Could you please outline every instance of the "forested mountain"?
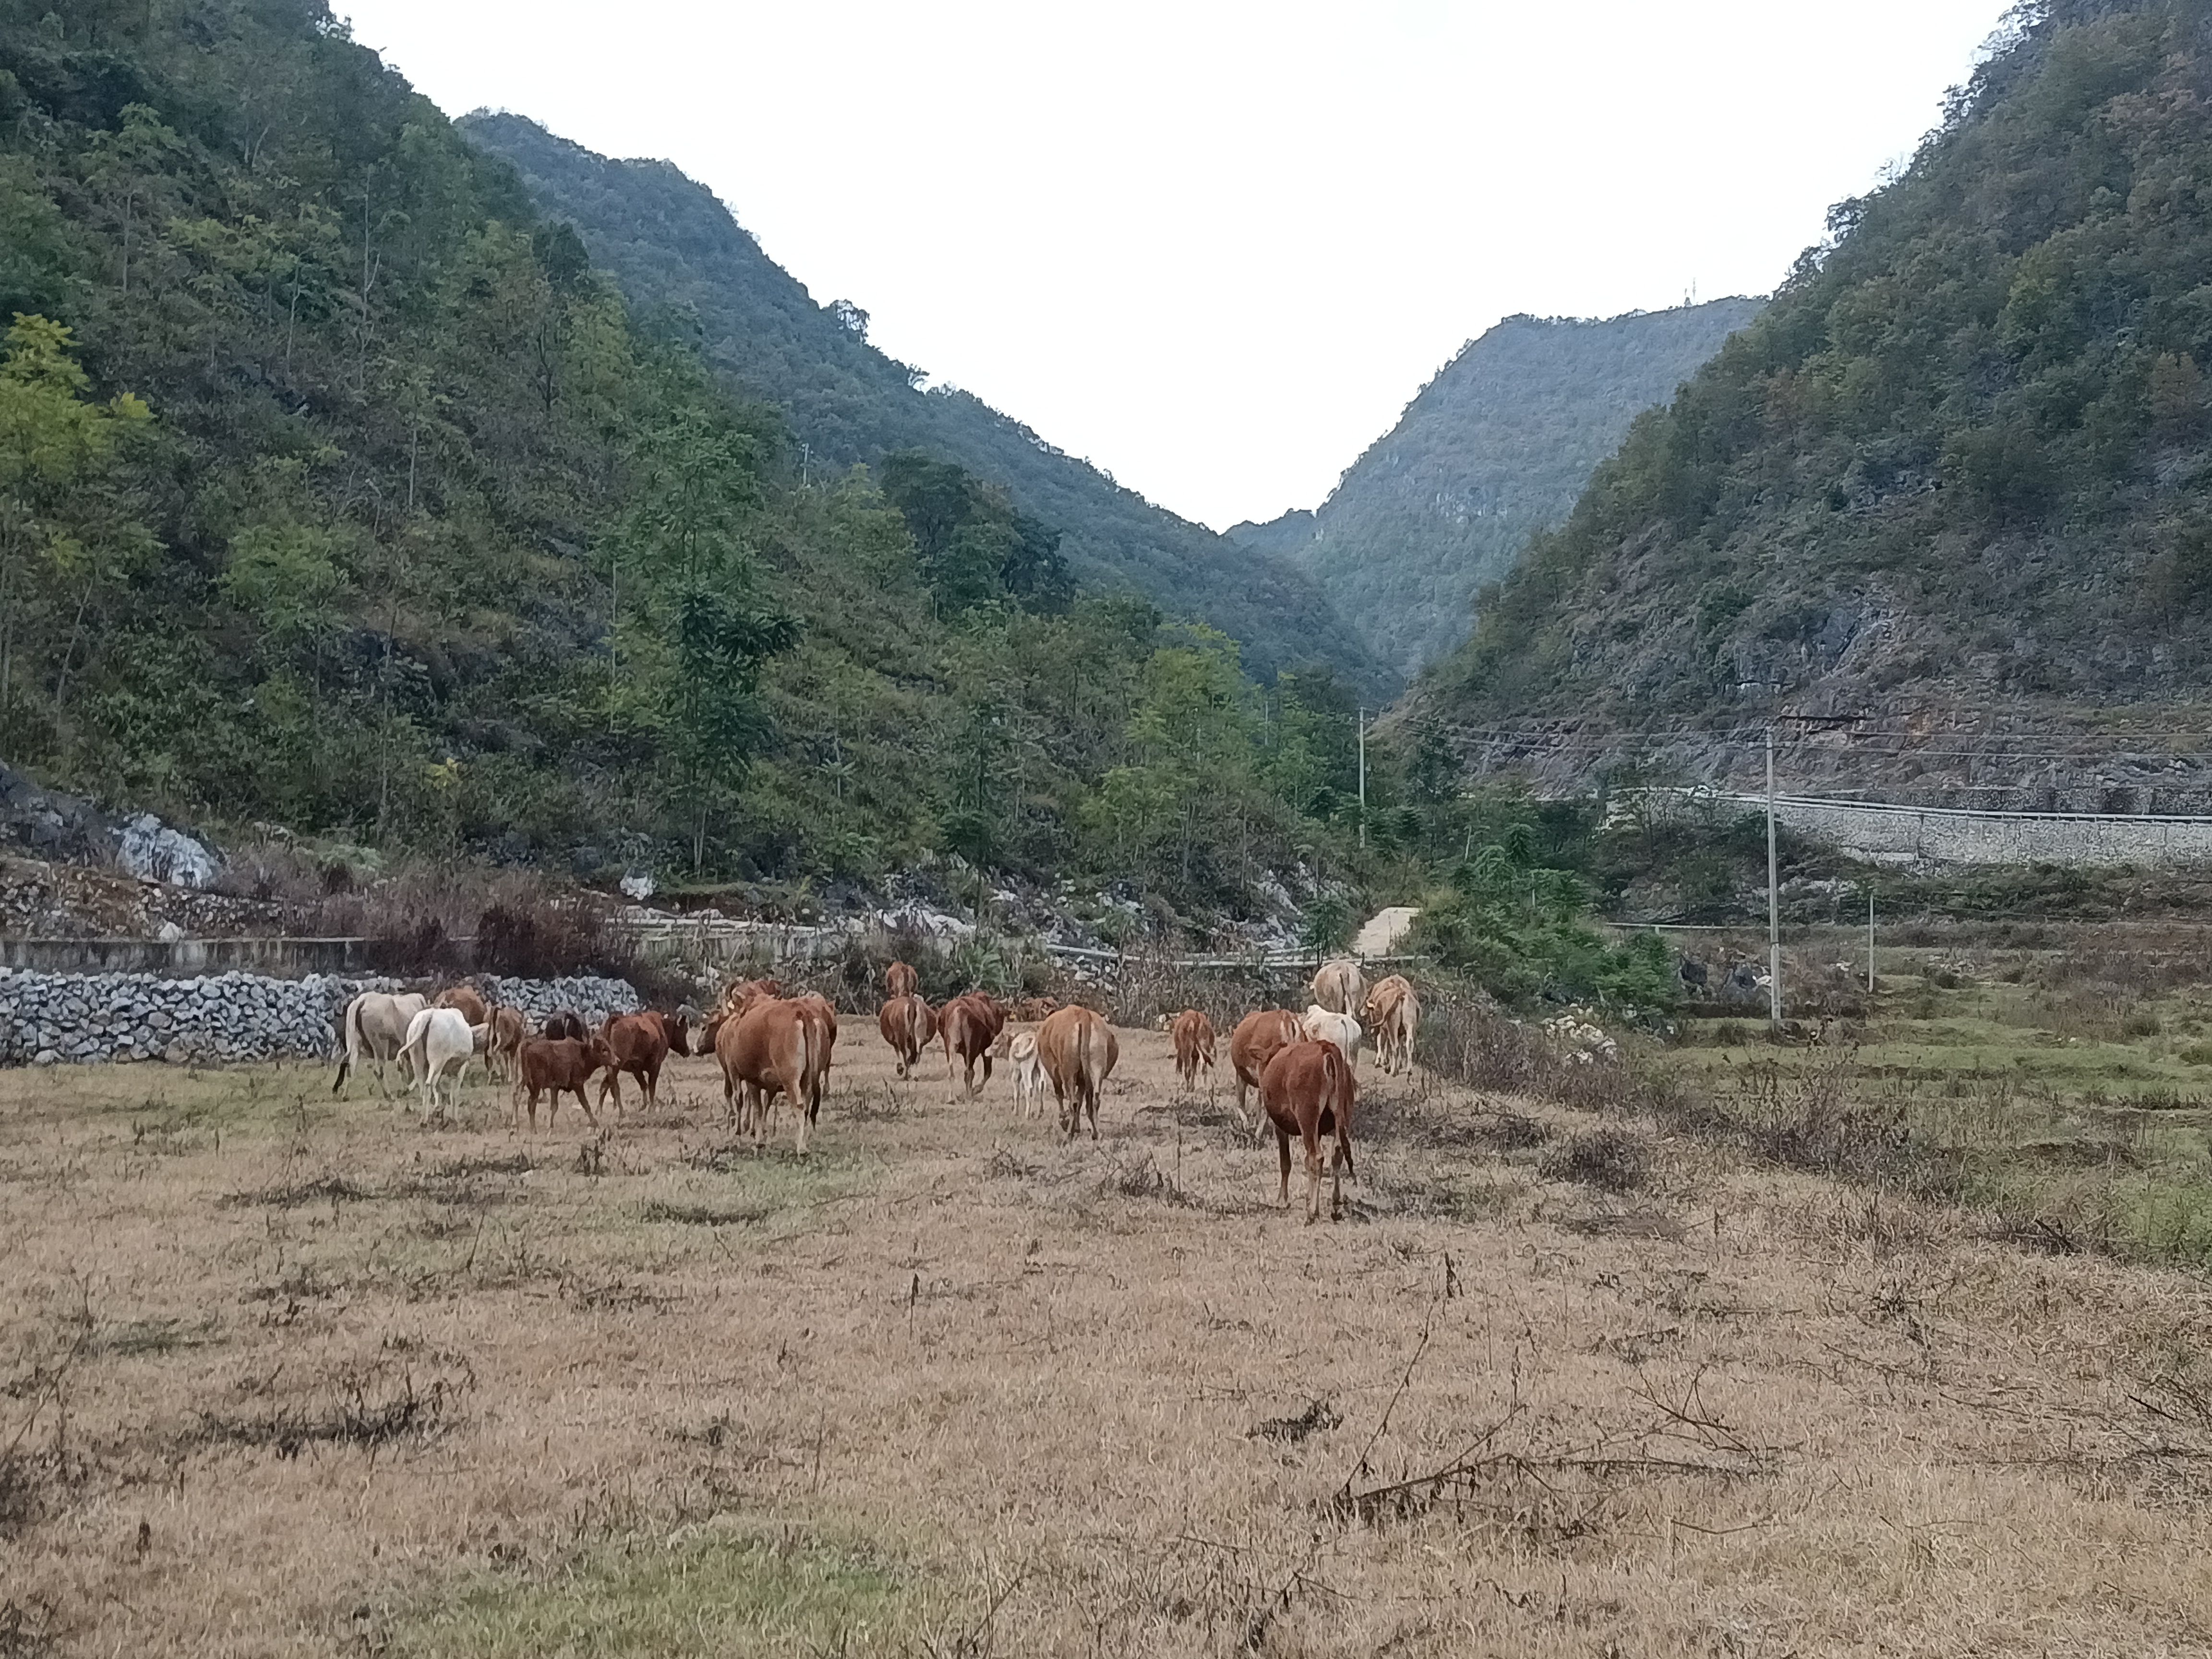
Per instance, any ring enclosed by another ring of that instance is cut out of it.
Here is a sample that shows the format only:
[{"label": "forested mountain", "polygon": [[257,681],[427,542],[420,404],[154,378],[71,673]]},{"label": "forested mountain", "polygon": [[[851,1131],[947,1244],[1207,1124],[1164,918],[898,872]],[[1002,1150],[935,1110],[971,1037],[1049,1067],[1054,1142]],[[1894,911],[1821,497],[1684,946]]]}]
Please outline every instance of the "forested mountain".
[{"label": "forested mountain", "polygon": [[665,872],[863,879],[946,854],[994,870],[1120,884],[1188,908],[1236,908],[1267,872],[1351,847],[1352,726],[1334,684],[1286,677],[1264,695],[1218,634],[1167,623],[1143,600],[1077,589],[1048,498],[1021,497],[938,456],[895,450],[872,480],[801,470],[782,415],[731,400],[711,366],[653,318],[641,325],[570,228],[541,218],[510,164],[471,143],[313,0],[0,0],[0,317],[17,317],[0,344],[0,754],[58,784],[190,817],[608,870],[639,861]]},{"label": "forested mountain", "polygon": [[1736,298],[1604,320],[1510,317],[1468,344],[1416,397],[1393,429],[1359,458],[1318,511],[1288,514],[1267,525],[1239,525],[1229,538],[1307,570],[1389,669],[1407,678],[1468,637],[1475,592],[1505,576],[1533,534],[1562,523],[1598,464],[1620,446],[1636,415],[1667,400],[1760,306],[1759,301]]},{"label": "forested mountain", "polygon": [[1989,708],[2049,720],[2202,699],[2212,629],[2212,421],[2203,373],[2212,360],[2212,60],[2203,5],[2179,0],[2053,0],[2014,13],[2013,30],[1895,181],[1832,212],[1831,240],[1803,258],[1777,296],[1664,410],[1642,417],[1559,531],[1541,538],[1484,611],[1474,640],[1429,680],[1419,700],[1430,711],[1483,720],[1553,714],[1620,726],[1736,721],[1767,709],[1911,714],[1939,723]]},{"label": "forested mountain", "polygon": [[1201,619],[1240,641],[1247,665],[1264,678],[1280,669],[1325,665],[1370,693],[1388,678],[1309,577],[1271,558],[1255,558],[1150,502],[964,391],[918,389],[918,373],[867,343],[866,314],[844,301],[818,305],[802,285],[772,261],[715,196],[666,161],[608,160],[513,114],[477,112],[459,124],[479,145],[514,162],[542,212],[577,227],[595,263],[611,273],[641,317],[658,331],[696,339],[707,362],[727,372],[747,394],[776,406],[820,466],[875,465],[893,451],[919,448],[1006,489],[1017,508],[1060,529],[1071,567],[1086,581],[1132,586],[1171,613]]}]

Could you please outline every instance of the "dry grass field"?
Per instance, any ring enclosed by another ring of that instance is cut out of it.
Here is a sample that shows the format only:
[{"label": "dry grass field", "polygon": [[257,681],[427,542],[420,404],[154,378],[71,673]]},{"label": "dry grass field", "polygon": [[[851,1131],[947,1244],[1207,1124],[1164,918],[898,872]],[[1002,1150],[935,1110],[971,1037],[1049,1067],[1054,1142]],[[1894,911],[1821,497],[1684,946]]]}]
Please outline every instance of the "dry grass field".
[{"label": "dry grass field", "polygon": [[1352,1214],[1310,1228],[1274,1207],[1274,1153],[1243,1138],[1222,1104],[1176,1101],[1164,1037],[1127,1032],[1096,1146],[1012,1119],[1003,1074],[981,1101],[950,1103],[939,1076],[900,1085],[868,1021],[849,1018],[814,1156],[735,1144],[703,1061],[683,1062],[655,1116],[523,1133],[482,1085],[438,1127],[308,1068],[9,1072],[0,1084],[0,1654],[1400,1655],[2148,1655],[2212,1652],[2212,1290],[2195,1277],[1993,1242],[1968,1218],[1794,1175],[1735,1167],[1705,1146],[1437,1085],[1367,1079]]}]

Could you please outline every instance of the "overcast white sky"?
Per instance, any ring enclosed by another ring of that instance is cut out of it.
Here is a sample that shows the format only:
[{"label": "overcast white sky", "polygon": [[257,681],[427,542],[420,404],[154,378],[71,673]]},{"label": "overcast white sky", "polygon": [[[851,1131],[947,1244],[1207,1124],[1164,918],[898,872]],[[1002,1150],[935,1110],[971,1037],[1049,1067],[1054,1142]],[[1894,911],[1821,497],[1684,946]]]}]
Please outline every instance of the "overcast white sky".
[{"label": "overcast white sky", "polygon": [[836,5],[726,0],[335,0],[356,32],[450,113],[504,106],[606,154],[666,157],[711,187],[818,302],[846,296],[872,314],[872,338],[892,355],[973,392],[1173,510],[1217,526],[1312,505],[1462,343],[1508,313],[1605,315],[1771,288],[1820,228],[1829,203],[1865,191],[1936,122],[1943,90],[1965,80],[2005,0],[853,0]]}]

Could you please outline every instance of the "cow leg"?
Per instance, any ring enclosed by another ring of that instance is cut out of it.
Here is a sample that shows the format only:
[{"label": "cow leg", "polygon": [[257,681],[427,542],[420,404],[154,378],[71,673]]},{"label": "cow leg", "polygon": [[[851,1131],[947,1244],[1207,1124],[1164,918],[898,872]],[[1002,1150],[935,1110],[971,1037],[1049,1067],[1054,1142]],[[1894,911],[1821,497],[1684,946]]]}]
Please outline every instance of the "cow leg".
[{"label": "cow leg", "polygon": [[1288,1185],[1291,1164],[1290,1138],[1287,1131],[1276,1124],[1279,1150],[1279,1202],[1287,1210],[1290,1203]]},{"label": "cow leg", "polygon": [[599,1127],[596,1117],[589,1100],[586,1085],[587,1079],[575,1085],[574,1089],[580,1108],[584,1112],[589,1126],[595,1129]]},{"label": "cow leg", "polygon": [[1322,1167],[1317,1122],[1310,1127],[1303,1120],[1301,1125],[1309,1195],[1307,1224],[1314,1224],[1319,1217],[1319,1193]]},{"label": "cow leg", "polygon": [[1099,1091],[1094,1085],[1085,1090],[1085,1103],[1087,1112],[1091,1138],[1095,1143],[1099,1139],[1097,1120]]}]

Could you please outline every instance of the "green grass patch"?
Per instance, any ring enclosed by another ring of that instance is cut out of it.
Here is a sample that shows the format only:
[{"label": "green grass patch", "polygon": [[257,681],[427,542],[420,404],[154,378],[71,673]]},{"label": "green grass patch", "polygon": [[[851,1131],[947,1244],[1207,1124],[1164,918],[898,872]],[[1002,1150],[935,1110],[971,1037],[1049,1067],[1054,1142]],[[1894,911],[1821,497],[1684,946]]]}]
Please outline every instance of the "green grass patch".
[{"label": "green grass patch", "polygon": [[457,1587],[450,1598],[411,1611],[395,1623],[387,1652],[416,1659],[466,1655],[469,1659],[557,1659],[566,1656],[852,1653],[902,1645],[911,1632],[914,1588],[897,1566],[858,1547],[814,1537],[781,1538],[751,1530],[710,1526],[688,1530],[668,1540],[633,1539],[592,1547],[548,1575],[488,1572]]}]

